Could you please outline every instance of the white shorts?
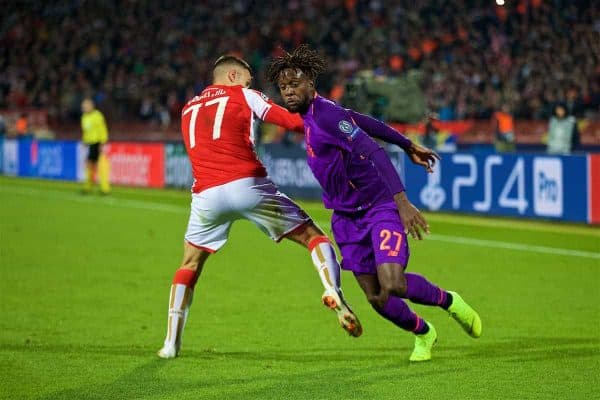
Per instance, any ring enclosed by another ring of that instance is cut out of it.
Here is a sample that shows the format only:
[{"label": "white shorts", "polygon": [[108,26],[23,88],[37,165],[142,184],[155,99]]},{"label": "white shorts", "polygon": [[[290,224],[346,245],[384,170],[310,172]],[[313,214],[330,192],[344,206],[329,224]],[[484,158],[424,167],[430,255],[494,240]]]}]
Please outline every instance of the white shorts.
[{"label": "white shorts", "polygon": [[185,238],[187,242],[194,246],[213,253],[218,250],[226,243],[232,223],[239,219],[246,219],[255,223],[258,227],[275,241],[279,241],[287,234],[304,224],[310,221],[310,217],[295,203],[284,194],[280,192],[275,184],[266,178],[244,178],[218,186],[209,188],[201,192],[192,195],[191,212]]}]

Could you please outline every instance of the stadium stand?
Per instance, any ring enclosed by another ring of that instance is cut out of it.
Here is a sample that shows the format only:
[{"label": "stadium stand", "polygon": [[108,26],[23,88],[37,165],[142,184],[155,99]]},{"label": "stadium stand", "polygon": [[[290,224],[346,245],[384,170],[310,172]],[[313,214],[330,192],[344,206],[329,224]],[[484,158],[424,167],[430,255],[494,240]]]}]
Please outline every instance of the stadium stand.
[{"label": "stadium stand", "polygon": [[[520,0],[501,7],[490,1],[345,0],[309,1],[264,1],[234,0],[229,7],[222,7],[222,1],[185,2],[181,1],[107,1],[100,2],[80,1],[26,2],[28,7],[21,7],[19,1],[4,4],[0,41],[0,109],[44,109],[51,124],[77,123],[80,114],[79,105],[84,96],[91,95],[113,124],[141,124],[174,136],[183,102],[206,85],[212,61],[222,53],[234,53],[246,58],[255,70],[256,87],[274,95],[274,90],[263,80],[264,64],[268,58],[303,42],[314,44],[327,54],[331,72],[318,83],[320,91],[338,99],[351,99],[348,92],[358,77],[370,77],[371,82],[405,80],[410,76],[416,77],[423,99],[421,108],[406,117],[389,113],[381,115],[395,122],[415,122],[420,112],[429,109],[438,113],[442,120],[489,119],[500,103],[509,102],[517,119],[549,120],[553,105],[562,100],[578,119],[598,119],[600,99],[600,7],[592,1],[562,1]],[[364,102],[362,111],[377,115],[382,101]],[[111,129],[118,136],[120,129]]]}]

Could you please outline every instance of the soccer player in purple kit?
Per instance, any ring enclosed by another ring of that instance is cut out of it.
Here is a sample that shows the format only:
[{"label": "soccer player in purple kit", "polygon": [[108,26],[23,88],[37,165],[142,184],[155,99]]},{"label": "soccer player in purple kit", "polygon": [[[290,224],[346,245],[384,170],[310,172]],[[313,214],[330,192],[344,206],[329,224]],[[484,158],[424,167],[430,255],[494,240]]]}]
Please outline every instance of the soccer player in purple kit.
[{"label": "soccer player in purple kit", "polygon": [[398,145],[403,148],[411,160],[431,172],[437,156],[433,151],[413,143],[394,129],[375,119],[344,108],[318,95],[314,83],[317,76],[326,70],[326,62],[319,54],[306,45],[301,45],[291,53],[272,59],[267,72],[268,79],[277,85],[287,108],[293,112],[299,112],[303,118],[308,164],[323,190],[323,201],[326,208],[333,209],[332,230],[342,256],[342,268],[352,271],[369,302],[379,314],[401,328],[415,334],[415,345],[409,361],[426,361],[431,359],[431,350],[437,339],[435,327],[413,312],[403,299],[407,299],[414,303],[440,307],[446,310],[470,336],[476,338],[481,335],[482,327],[480,317],[457,293],[441,289],[418,274],[405,272],[409,257],[407,232],[417,239],[422,239],[421,230],[429,233],[427,222],[416,207],[409,202],[403,184],[387,154],[370,136]]}]

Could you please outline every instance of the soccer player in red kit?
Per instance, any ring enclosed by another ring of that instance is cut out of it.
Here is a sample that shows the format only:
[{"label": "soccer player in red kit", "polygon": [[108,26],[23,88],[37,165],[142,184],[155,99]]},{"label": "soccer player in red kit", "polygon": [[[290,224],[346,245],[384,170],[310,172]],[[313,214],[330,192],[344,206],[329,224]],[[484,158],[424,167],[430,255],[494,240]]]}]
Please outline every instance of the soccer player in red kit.
[{"label": "soccer player in red kit", "polygon": [[157,352],[160,358],[174,358],[179,354],[182,334],[191,304],[195,284],[209,255],[219,250],[227,241],[232,223],[239,219],[248,219],[277,242],[286,238],[307,247],[325,289],[322,299],[323,304],[335,312],[341,325],[351,336],[358,337],[363,332],[360,322],[345,301],[340,286],[340,267],[329,239],[301,208],[278,189],[267,177],[267,172],[255,153],[253,139],[253,130],[256,118],[299,132],[303,132],[303,122],[299,114],[293,114],[272,102],[262,93],[249,88],[252,79],[251,68],[244,60],[231,56],[223,56],[214,63],[213,83],[188,102],[182,110],[182,134],[193,172],[191,212],[185,237],[183,260],[174,277],[170,293],[167,332],[163,347]]}]

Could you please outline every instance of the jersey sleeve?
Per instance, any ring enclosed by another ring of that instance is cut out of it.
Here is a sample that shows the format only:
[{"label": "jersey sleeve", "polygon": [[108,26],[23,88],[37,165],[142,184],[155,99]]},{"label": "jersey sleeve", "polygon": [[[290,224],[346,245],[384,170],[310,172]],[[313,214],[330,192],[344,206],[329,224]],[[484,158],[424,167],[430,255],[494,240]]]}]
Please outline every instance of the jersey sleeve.
[{"label": "jersey sleeve", "polygon": [[303,121],[299,114],[291,113],[284,108],[272,102],[267,96],[260,92],[253,90],[244,88],[242,89],[246,102],[256,116],[263,121],[275,124],[289,130],[302,133],[304,128]]},{"label": "jersey sleeve", "polygon": [[408,138],[396,130],[384,123],[372,117],[347,109],[353,121],[370,136],[398,146],[405,150],[409,149],[412,143]]}]

